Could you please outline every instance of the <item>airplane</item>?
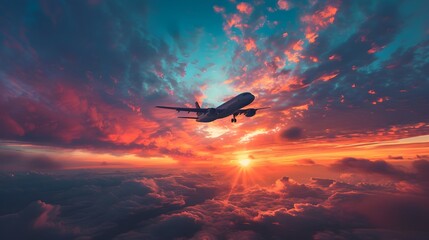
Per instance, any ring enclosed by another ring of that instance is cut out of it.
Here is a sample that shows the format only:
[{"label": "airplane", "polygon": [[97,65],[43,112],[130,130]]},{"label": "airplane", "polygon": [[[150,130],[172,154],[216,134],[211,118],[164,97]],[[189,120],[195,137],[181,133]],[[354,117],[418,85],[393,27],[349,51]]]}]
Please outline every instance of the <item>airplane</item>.
[{"label": "airplane", "polygon": [[155,106],[158,108],[168,109],[175,110],[178,112],[182,111],[190,113],[191,112],[195,112],[197,116],[195,117],[179,117],[177,118],[189,119],[193,119],[199,122],[211,122],[232,115],[231,123],[237,122],[236,116],[243,114],[247,117],[253,117],[256,113],[257,110],[266,109],[270,107],[259,108],[255,108],[241,109],[254,101],[255,97],[254,95],[248,92],[244,92],[232,98],[226,102],[222,104],[216,108],[201,108],[197,101],[195,104],[195,108],[174,107],[162,106]]}]

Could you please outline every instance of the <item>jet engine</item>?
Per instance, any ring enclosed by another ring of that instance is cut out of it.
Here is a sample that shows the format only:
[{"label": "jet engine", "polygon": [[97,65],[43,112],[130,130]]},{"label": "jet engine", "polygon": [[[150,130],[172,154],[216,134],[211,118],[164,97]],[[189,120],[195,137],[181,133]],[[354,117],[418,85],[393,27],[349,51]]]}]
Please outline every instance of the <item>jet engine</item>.
[{"label": "jet engine", "polygon": [[253,117],[256,113],[256,109],[248,109],[245,113],[244,115],[247,117]]}]

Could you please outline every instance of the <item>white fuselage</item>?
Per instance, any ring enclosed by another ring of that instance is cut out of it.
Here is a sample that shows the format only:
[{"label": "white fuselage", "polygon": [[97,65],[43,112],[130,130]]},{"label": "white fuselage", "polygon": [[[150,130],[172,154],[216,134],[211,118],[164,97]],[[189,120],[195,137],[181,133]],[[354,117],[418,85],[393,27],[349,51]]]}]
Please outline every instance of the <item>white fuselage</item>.
[{"label": "white fuselage", "polygon": [[246,92],[247,93],[242,93],[238,95],[217,107],[214,112],[210,112],[210,111],[204,114],[198,116],[197,122],[210,122],[215,120],[218,119],[227,117],[233,114],[237,111],[253,102],[255,98],[255,96],[250,93]]}]

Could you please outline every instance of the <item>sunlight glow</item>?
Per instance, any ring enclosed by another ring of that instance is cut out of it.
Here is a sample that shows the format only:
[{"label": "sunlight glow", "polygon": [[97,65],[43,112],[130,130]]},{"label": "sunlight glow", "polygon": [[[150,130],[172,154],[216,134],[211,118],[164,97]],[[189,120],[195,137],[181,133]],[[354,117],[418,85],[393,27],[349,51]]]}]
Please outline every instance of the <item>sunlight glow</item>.
[{"label": "sunlight glow", "polygon": [[248,159],[242,159],[240,160],[239,161],[239,165],[243,168],[245,168],[249,166],[250,164],[250,160]]},{"label": "sunlight glow", "polygon": [[227,173],[227,178],[231,178],[231,188],[225,199],[227,203],[232,195],[233,196],[235,191],[241,191],[238,189],[246,189],[251,187],[257,184],[262,182],[263,180],[257,171],[255,171],[256,166],[253,166],[253,161],[247,158],[240,158],[235,161],[236,165],[232,167],[230,172]]}]

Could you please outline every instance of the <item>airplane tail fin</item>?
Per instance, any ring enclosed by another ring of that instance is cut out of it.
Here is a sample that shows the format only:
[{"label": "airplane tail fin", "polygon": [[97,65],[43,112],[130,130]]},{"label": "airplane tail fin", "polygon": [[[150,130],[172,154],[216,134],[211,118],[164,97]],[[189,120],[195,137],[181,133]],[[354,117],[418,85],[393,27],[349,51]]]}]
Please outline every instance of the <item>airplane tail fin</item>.
[{"label": "airplane tail fin", "polygon": [[[201,108],[198,102],[196,100],[195,105],[195,106],[198,110],[199,109]],[[199,116],[203,113],[198,112],[197,111],[197,116]]]}]

